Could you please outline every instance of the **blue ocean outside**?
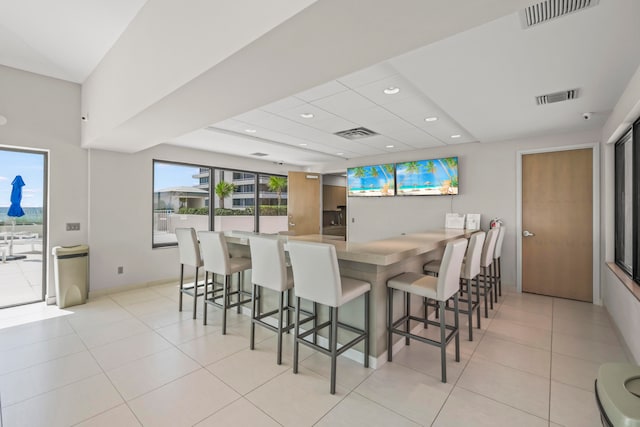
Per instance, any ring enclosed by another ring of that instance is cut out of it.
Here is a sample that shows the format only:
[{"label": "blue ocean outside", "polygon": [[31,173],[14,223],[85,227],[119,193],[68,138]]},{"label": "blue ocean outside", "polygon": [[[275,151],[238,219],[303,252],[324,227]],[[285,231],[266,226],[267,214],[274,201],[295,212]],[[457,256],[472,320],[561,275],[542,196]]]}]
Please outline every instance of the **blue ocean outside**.
[{"label": "blue ocean outside", "polygon": [[25,214],[24,216],[14,218],[7,215],[9,207],[0,207],[0,224],[7,224],[12,222],[15,218],[16,224],[42,224],[43,220],[43,207],[23,207]]}]

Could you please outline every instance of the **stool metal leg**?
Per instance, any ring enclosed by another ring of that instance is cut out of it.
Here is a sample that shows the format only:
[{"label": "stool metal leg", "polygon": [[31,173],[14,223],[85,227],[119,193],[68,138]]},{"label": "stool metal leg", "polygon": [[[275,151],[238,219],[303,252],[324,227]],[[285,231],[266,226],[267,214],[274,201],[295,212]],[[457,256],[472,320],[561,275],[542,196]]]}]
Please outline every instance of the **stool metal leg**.
[{"label": "stool metal leg", "polygon": [[456,359],[455,357],[456,362],[460,362],[460,354],[459,331],[459,296],[457,292],[454,296],[454,317],[455,339],[455,347]]},{"label": "stool metal leg", "polygon": [[365,336],[364,343],[364,367],[367,368],[369,367],[369,324],[370,318],[369,320],[370,297],[370,292],[365,292],[364,308],[365,312],[364,327]]},{"label": "stool metal leg", "polygon": [[193,299],[194,297],[193,306],[193,319],[196,319],[197,307],[198,281],[199,268],[197,267],[196,266],[195,272],[195,276],[193,292]]},{"label": "stool metal leg", "polygon": [[223,294],[222,298],[223,302],[222,313],[223,318],[222,321],[222,335],[226,335],[227,308],[228,306],[228,297],[230,281],[230,276],[226,275],[224,277]]},{"label": "stool metal leg", "polygon": [[255,345],[255,319],[260,316],[260,312],[256,313],[256,301],[257,285],[253,284],[252,286],[251,309],[250,344],[250,349],[254,351]]},{"label": "stool metal leg", "polygon": [[475,279],[476,285],[475,284],[476,292],[476,300],[477,308],[476,306],[477,320],[477,328],[481,330],[481,324],[480,303],[479,282],[479,275],[476,275]]},{"label": "stool metal leg", "polygon": [[[410,332],[410,317],[409,319],[410,314],[411,304],[410,293],[406,292],[405,295],[406,306],[405,309],[405,314],[407,317],[405,326],[407,334]],[[410,345],[410,339],[407,335],[405,338],[405,345]]]},{"label": "stool metal leg", "polygon": [[468,317],[469,341],[473,341],[473,308],[472,310],[473,304],[471,289],[472,285],[470,279],[465,279],[467,286],[467,297],[468,307],[467,309],[468,313]]},{"label": "stool metal leg", "polygon": [[388,287],[388,295],[387,302],[388,300],[388,305],[387,336],[387,358],[390,363],[392,360],[392,352],[393,340],[392,336],[393,318],[393,295],[394,291],[392,287]]},{"label": "stool metal leg", "polygon": [[298,365],[299,347],[298,338],[299,334],[300,316],[300,297],[295,297],[295,317],[294,334],[294,338],[293,371],[294,375],[298,373]]},{"label": "stool metal leg", "polygon": [[179,310],[181,313],[182,309],[182,305],[183,295],[182,289],[183,290],[184,267],[184,264],[180,264],[180,271],[179,298]]},{"label": "stool metal leg", "polygon": [[335,394],[336,386],[337,351],[338,323],[338,307],[331,307],[330,310],[331,326],[331,330],[329,335],[330,339],[331,363],[331,377],[330,394]]},{"label": "stool metal leg", "polygon": [[277,355],[277,364],[280,365],[282,364],[282,340],[283,318],[284,292],[280,292],[279,298],[278,321],[278,329],[277,334],[278,332]]},{"label": "stool metal leg", "polygon": [[440,312],[440,339],[441,361],[441,370],[442,382],[446,384],[446,333],[445,310],[445,305],[444,301],[438,301],[438,305]]},{"label": "stool metal leg", "polygon": [[[204,290],[203,307],[203,325],[207,325],[207,312],[208,314],[207,306],[208,290],[207,281],[208,277],[208,273],[205,269],[205,286]],[[212,291],[214,295],[216,293]]]}]

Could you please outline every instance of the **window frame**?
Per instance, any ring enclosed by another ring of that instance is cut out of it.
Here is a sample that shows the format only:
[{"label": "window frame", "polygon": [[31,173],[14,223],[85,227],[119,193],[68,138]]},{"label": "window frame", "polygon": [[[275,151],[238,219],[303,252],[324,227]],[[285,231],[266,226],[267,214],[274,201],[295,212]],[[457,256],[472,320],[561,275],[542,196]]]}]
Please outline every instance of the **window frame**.
[{"label": "window frame", "polygon": [[[154,191],[156,178],[155,173],[155,165],[159,163],[191,167],[209,170],[209,180],[208,185],[209,199],[208,230],[215,230],[214,224],[215,214],[215,173],[219,171],[253,175],[253,183],[248,185],[253,185],[254,189],[253,193],[254,225],[256,232],[260,231],[259,225],[260,221],[259,184],[260,176],[280,176],[288,179],[288,175],[266,172],[215,166],[202,164],[159,159],[152,159],[152,176],[151,195],[152,201],[151,205],[152,215],[151,228],[152,236],[152,249],[161,248],[173,247],[177,246],[177,242],[161,243],[155,243],[153,236],[155,226],[153,217],[154,211]],[[250,179],[245,177],[240,179]],[[245,195],[251,193],[241,193]]]}]

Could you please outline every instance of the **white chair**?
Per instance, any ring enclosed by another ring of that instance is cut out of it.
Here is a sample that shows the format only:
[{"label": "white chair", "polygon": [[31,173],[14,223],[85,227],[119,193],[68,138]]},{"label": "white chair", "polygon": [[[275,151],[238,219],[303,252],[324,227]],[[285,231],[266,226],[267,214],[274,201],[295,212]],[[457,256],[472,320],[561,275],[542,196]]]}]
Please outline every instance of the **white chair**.
[{"label": "white chair", "polygon": [[[303,344],[331,357],[331,376],[330,393],[335,395],[336,383],[336,370],[337,356],[358,343],[364,340],[364,366],[368,368],[369,360],[369,303],[371,283],[340,275],[337,258],[334,245],[329,244],[295,241],[289,241],[288,248],[294,274],[296,303],[294,357],[293,372],[298,373],[298,360],[299,344]],[[304,332],[300,331],[300,308],[301,298],[306,300],[325,305],[329,307],[329,320]],[[338,309],[347,303],[364,295],[364,324],[362,329],[339,322],[338,317]],[[309,341],[305,338],[329,326],[328,341],[328,348]],[[338,348],[338,327],[342,328],[357,334],[355,338]]]},{"label": "white chair", "polygon": [[[441,366],[442,382],[446,382],[446,346],[453,338],[455,342],[455,360],[459,362],[460,358],[459,343],[459,304],[458,299],[460,274],[467,243],[467,239],[457,239],[446,244],[438,278],[418,273],[408,272],[392,278],[387,281],[388,293],[388,340],[387,345],[388,361],[392,362],[393,350],[393,333],[404,336],[407,342],[412,339],[440,347],[441,353]],[[411,294],[437,301],[440,309],[439,323],[420,317],[411,315],[410,308],[410,298]],[[439,325],[440,329],[440,340],[436,341],[410,332],[410,320]],[[396,320],[393,319],[393,299],[394,291],[401,291],[406,295],[405,310],[402,317]],[[445,302],[452,298],[454,299],[454,326],[446,325]],[[405,324],[405,330],[399,329],[400,324]],[[447,328],[450,332],[447,336]]]},{"label": "white chair", "polygon": [[[294,307],[290,306],[289,296],[294,284],[292,270],[286,266],[284,246],[282,240],[276,238],[258,237],[250,237],[250,244],[252,271],[252,300],[250,346],[251,351],[255,348],[255,325],[257,324],[277,333],[277,364],[280,365],[282,361],[282,335],[294,327],[290,320],[289,314]],[[278,308],[267,312],[261,312],[261,287],[269,289],[278,293]],[[264,319],[277,314],[277,326],[266,323]],[[282,317],[286,311],[286,325]]]},{"label": "white chair", "polygon": [[[192,228],[176,228],[175,232],[178,242],[180,269],[179,300],[179,311],[182,311],[183,294],[193,296],[193,318],[196,319],[197,303],[197,297],[204,294],[204,285],[198,285],[199,268],[203,266],[203,262],[201,258],[199,245],[195,230]],[[195,267],[195,277],[193,287],[184,288],[184,265]]]},{"label": "white chair", "polygon": [[497,240],[494,251],[493,260],[493,276],[495,280],[496,291],[495,296],[495,301],[498,302],[498,296],[502,296],[501,287],[501,252],[506,231],[506,227],[502,226],[498,228],[499,232]]},{"label": "white chair", "polygon": [[[480,271],[480,259],[486,235],[486,232],[476,232],[470,237],[465,257],[462,265],[460,277],[461,287],[462,292],[466,289],[467,296],[466,300],[460,299],[463,302],[467,302],[467,310],[462,312],[468,315],[469,341],[473,341],[473,327],[472,323],[474,309],[477,314],[477,329],[481,328],[479,280],[478,278]],[[476,297],[475,301],[473,300],[472,289],[472,282],[475,278],[476,284]]]},{"label": "white chair", "polygon": [[[249,258],[239,257],[230,258],[229,254],[227,244],[223,233],[211,231],[204,231],[199,233],[201,247],[205,272],[222,275],[224,277],[222,289],[217,289],[213,286],[211,290],[205,289],[204,308],[204,324],[207,325],[207,304],[211,304],[223,309],[222,334],[226,334],[227,309],[237,307],[239,314],[241,305],[250,302],[250,299],[243,300],[242,298],[249,295],[243,288],[242,272],[251,268],[251,261]],[[230,288],[231,284],[231,276],[238,272],[238,290],[231,292]],[[236,295],[236,302],[230,303],[232,295]],[[222,296],[216,295],[222,290]],[[217,302],[218,299],[222,299],[222,303]]]},{"label": "white chair", "polygon": [[492,228],[487,234],[483,247],[480,264],[482,272],[482,276],[483,290],[482,295],[484,299],[485,313],[485,317],[488,318],[488,300],[490,303],[490,307],[493,311],[493,303],[494,281],[491,268],[496,244],[499,232],[499,228]]}]

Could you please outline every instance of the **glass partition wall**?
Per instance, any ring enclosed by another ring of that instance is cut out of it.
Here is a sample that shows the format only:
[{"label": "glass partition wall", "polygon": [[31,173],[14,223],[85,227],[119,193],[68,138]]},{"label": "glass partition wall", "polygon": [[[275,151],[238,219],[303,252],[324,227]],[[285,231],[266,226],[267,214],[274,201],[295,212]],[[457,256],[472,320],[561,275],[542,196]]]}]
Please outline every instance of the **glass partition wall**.
[{"label": "glass partition wall", "polygon": [[287,230],[287,176],[261,174],[257,172],[233,170],[206,166],[154,160],[153,165],[153,247],[176,246],[175,227],[194,227],[197,231],[205,230],[228,231],[232,230],[269,233],[274,233]]}]

